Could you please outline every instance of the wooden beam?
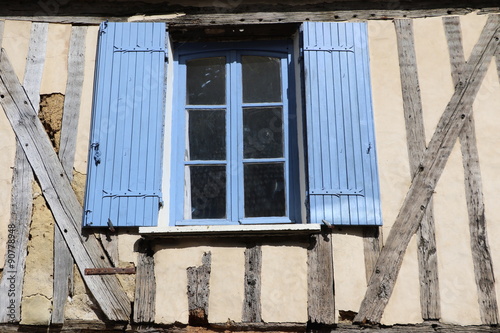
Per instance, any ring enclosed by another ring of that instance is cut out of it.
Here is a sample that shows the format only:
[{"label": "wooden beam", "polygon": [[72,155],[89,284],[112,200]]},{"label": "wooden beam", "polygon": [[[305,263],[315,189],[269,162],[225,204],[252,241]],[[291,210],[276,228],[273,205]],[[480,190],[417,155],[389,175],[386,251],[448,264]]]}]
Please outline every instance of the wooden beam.
[{"label": "wooden beam", "polygon": [[211,252],[204,252],[202,259],[202,265],[198,267],[187,267],[187,278],[188,284],[187,289],[189,316],[189,324],[196,326],[204,325],[208,324],[208,315],[209,293],[210,289],[209,284],[211,269]]},{"label": "wooden beam", "polygon": [[308,251],[308,319],[312,323],[331,325],[335,323],[335,301],[334,278],[333,258],[332,235],[329,233],[311,235],[311,245]]},{"label": "wooden beam", "polygon": [[[76,147],[76,136],[78,125],[84,74],[85,46],[85,38],[88,27],[82,26],[73,26],[71,33],[68,60],[68,77],[64,102],[64,107],[60,141],[59,158],[69,180],[72,181],[73,177],[73,170]],[[68,295],[72,294],[73,286],[73,269],[74,261],[61,233],[59,228],[54,228],[54,269],[53,308],[51,319],[52,324],[60,324],[64,323],[64,309]]]},{"label": "wooden beam", "polygon": [[375,272],[372,276],[355,322],[380,322],[381,317],[393,290],[396,279],[400,269],[405,251],[411,238],[416,232],[453,147],[464,124],[467,120],[470,113],[470,108],[482,82],[491,59],[499,43],[500,35],[500,15],[490,15],[470,58],[465,67],[464,80],[458,85],[439,122],[422,160],[418,171],[414,177],[399,213],[392,227],[385,245],[377,262]]},{"label": "wooden beam", "polygon": [[57,226],[61,231],[68,246],[88,287],[104,313],[109,320],[128,321],[130,313],[130,303],[116,276],[84,276],[84,269],[94,267],[109,267],[110,263],[102,249],[93,235],[81,235],[81,225],[83,209],[79,203],[62,166],[41,123],[35,113],[23,88],[16,76],[3,49],[0,56],[0,102],[33,169],[40,183],[44,196],[50,207],[55,219]]},{"label": "wooden beam", "polygon": [[[97,25],[104,21],[117,22],[125,22],[129,20],[158,21],[187,26],[198,26],[248,24],[283,23],[298,23],[306,21],[335,21],[358,20],[385,20],[399,18],[414,18],[453,15],[463,15],[476,11],[472,8],[446,8],[424,9],[413,9],[405,10],[396,8],[392,9],[355,9],[336,10],[296,11],[291,10],[277,11],[263,11],[259,12],[251,11],[243,13],[221,13],[191,14],[180,11],[163,15],[137,15],[129,17],[125,16],[80,16],[76,15],[58,16],[33,15],[19,16],[0,16],[0,20],[10,20],[84,25]],[[494,11],[499,9],[491,9]]]},{"label": "wooden beam", "polygon": [[497,74],[498,72],[499,82],[500,80],[500,49],[497,49],[495,58],[496,60]]},{"label": "wooden beam", "polygon": [[152,251],[150,242],[143,239],[141,239],[139,243],[138,256],[138,263],[136,277],[136,284],[134,306],[134,316],[133,321],[136,323],[153,323],[155,316],[156,289],[155,270],[153,251]]},{"label": "wooden beam", "polygon": [[382,228],[374,226],[364,226],[363,229],[363,242],[364,252],[365,268],[366,282],[368,283],[373,273],[375,267],[376,261],[380,253],[381,248],[383,247],[383,243]]},{"label": "wooden beam", "polygon": [[[13,179],[10,226],[14,226],[8,230],[15,242],[12,247],[8,246],[7,258],[15,261],[8,261],[9,275],[5,275],[0,283],[0,293],[7,296],[0,299],[0,322],[20,322],[20,309],[28,241],[32,210],[32,190],[33,174],[30,166],[18,141],[16,141],[16,154]],[[30,40],[24,76],[24,88],[28,97],[36,112],[39,110],[40,89],[45,59],[48,24],[44,23],[33,23],[30,32]],[[13,274],[16,278],[12,279]]]},{"label": "wooden beam", "polygon": [[245,254],[245,277],[244,275],[245,282],[244,286],[245,296],[243,305],[242,322],[262,322],[261,311],[261,279],[262,257],[261,245],[254,245],[246,247]]},{"label": "wooden beam", "polygon": [[[471,105],[469,120],[465,123],[459,136],[461,147],[465,184],[466,198],[469,218],[470,238],[476,283],[478,294],[478,300],[481,319],[483,324],[494,325],[498,324],[498,308],[495,287],[495,280],[486,227],[486,218],[479,159],[473,113]],[[455,85],[460,84],[465,64],[459,17],[449,17],[443,19],[450,57],[452,76]]]},{"label": "wooden beam", "polygon": [[[416,174],[426,149],[425,135],[422,106],[418,76],[412,19],[394,20],[397,38],[404,113],[405,119],[408,151],[411,177]],[[421,221],[418,230],[417,242],[419,269],[421,314],[424,320],[436,320],[440,318],[440,305],[437,256],[435,234],[435,225],[433,215],[433,201],[431,197],[427,206],[426,212]]]}]

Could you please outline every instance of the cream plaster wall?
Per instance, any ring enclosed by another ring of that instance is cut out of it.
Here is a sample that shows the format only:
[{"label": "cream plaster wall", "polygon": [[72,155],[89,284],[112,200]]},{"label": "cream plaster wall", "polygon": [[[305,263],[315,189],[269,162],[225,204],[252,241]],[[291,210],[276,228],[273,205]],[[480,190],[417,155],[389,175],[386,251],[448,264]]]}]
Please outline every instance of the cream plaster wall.
[{"label": "cream plaster wall", "polygon": [[[470,245],[469,226],[464,189],[464,179],[460,147],[457,143],[434,193],[434,214],[436,226],[437,249],[442,317],[443,322],[461,324],[481,324],[479,312]],[[389,233],[389,229],[395,219],[410,183],[407,156],[396,41],[393,22],[369,22],[370,54],[378,152],[385,239]],[[442,114],[454,91],[451,75],[447,45],[441,18],[414,19],[415,44],[422,100],[426,137],[429,141]],[[496,222],[499,218],[493,208],[499,195],[498,185],[499,181],[500,151],[495,143],[499,138],[498,130],[499,118],[498,113],[493,112],[500,104],[500,94],[498,74],[492,62],[474,105],[481,167],[486,204],[489,239],[494,240],[500,232]],[[382,319],[384,324],[420,322],[418,266],[415,236],[408,247],[394,291]],[[483,27],[486,17],[473,14],[461,18],[464,35],[464,46],[467,58]],[[498,261],[500,248],[493,240],[491,247],[494,264]],[[500,264],[493,265],[498,272]]]},{"label": "cream plaster wall", "polygon": [[[381,189],[384,239],[388,235],[410,184],[397,48],[393,22],[388,21],[370,21],[368,25],[370,48],[371,74]],[[242,244],[222,246],[216,242],[191,242],[184,240],[175,240],[157,248],[155,256],[155,271],[157,282],[156,323],[188,322],[187,289],[187,267],[200,265],[203,252],[212,252],[212,270],[210,284],[209,322],[240,321],[244,296],[244,248]],[[474,278],[463,179],[463,171],[459,143],[455,147],[434,195],[439,278],[443,322],[462,324],[480,324],[476,285]],[[307,249],[300,244],[263,245],[262,282],[262,317],[265,322],[307,322]],[[481,169],[484,189],[489,238],[496,277],[500,275],[500,243],[495,241],[500,235],[500,216],[495,209],[499,195],[500,143],[500,111],[500,85],[497,70],[492,62],[474,105]],[[431,137],[439,118],[453,93],[447,46],[441,18],[414,19],[416,49],[427,141]],[[357,310],[364,295],[366,284],[362,237],[359,232],[349,230],[345,232],[338,231],[333,236],[337,310]],[[396,285],[383,317],[384,324],[421,322],[416,241],[413,237],[407,250]],[[42,84],[42,93],[65,92],[67,55],[71,29],[69,25],[50,24],[46,64]],[[85,71],[75,164],[76,172],[86,173],[87,155],[96,43],[98,27],[89,27],[86,38]],[[3,112],[0,112],[0,152],[2,159],[0,166],[0,258],[4,257],[6,229],[10,213],[10,192],[14,151],[14,136]],[[3,45],[21,81],[23,77],[31,23],[7,21],[5,25]],[[461,17],[465,52],[467,58],[478,37],[487,17],[473,14]],[[137,254],[133,250],[137,235],[120,234],[118,242],[120,261],[137,263]],[[500,287],[497,282],[497,296],[500,300]]]},{"label": "cream plaster wall", "polygon": [[77,139],[77,143],[75,155],[74,168],[76,172],[87,174],[87,169],[88,149],[89,141],[91,117],[92,102],[94,78],[94,72],[96,51],[99,26],[92,26],[87,28],[87,31],[85,44],[85,57],[84,78],[82,90],[81,102],[78,126]]},{"label": "cream plaster wall", "polygon": [[65,94],[66,89],[67,75],[68,57],[69,43],[71,31],[71,25],[67,24],[50,24],[48,30],[48,36],[46,50],[46,56],[40,92],[42,94],[47,94],[58,93]]},{"label": "cream plaster wall", "polygon": [[155,273],[157,285],[155,323],[172,323],[176,322],[187,323],[189,315],[187,293],[187,267],[200,266],[203,253],[211,251],[211,265],[210,288],[208,319],[211,322],[241,321],[241,317],[244,289],[244,248],[240,246],[222,247],[200,246],[196,243],[182,242],[182,247],[158,247],[155,256]]},{"label": "cream plaster wall", "polygon": [[334,262],[335,302],[336,318],[338,318],[339,310],[346,311],[352,311],[357,312],[362,301],[367,283],[366,279],[362,233],[358,228],[357,233],[354,228],[347,228],[349,232],[338,231],[332,235],[333,256]]},{"label": "cream plaster wall", "polygon": [[265,322],[303,322],[307,321],[307,251],[305,248],[296,246],[262,246],[262,260],[261,293],[262,319]]},{"label": "cream plaster wall", "polygon": [[[0,169],[0,270],[4,265],[4,260],[6,248],[7,232],[7,226],[10,220],[12,178],[16,146],[15,136],[10,124],[2,108],[0,106],[0,154],[1,158]],[[23,80],[31,26],[30,22],[5,21],[4,26],[2,45],[14,68],[15,72],[21,81]]]}]

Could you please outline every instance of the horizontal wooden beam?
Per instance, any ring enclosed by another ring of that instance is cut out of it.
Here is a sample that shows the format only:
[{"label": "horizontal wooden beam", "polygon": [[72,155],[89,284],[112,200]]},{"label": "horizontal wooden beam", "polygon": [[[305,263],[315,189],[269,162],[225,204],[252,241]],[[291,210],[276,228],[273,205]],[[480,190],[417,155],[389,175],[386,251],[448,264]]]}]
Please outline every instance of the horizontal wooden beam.
[{"label": "horizontal wooden beam", "polygon": [[[464,15],[477,10],[469,7],[449,6],[435,9],[404,9],[397,7],[390,9],[341,9],[341,7],[332,10],[312,11],[289,10],[277,11],[253,11],[233,13],[215,8],[211,9],[215,12],[207,12],[203,14],[180,11],[163,15],[106,16],[102,15],[88,16],[53,15],[37,16],[22,16],[18,15],[6,16],[0,16],[0,20],[12,20],[57,23],[89,25],[97,25],[104,21],[117,22],[135,21],[166,22],[176,26],[207,26],[265,24],[298,23],[306,21],[336,21],[359,20],[385,20],[399,18],[412,18],[431,17],[451,15]],[[492,7],[484,10],[489,13],[500,13],[500,8]]]},{"label": "horizontal wooden beam", "polygon": [[71,186],[69,180],[35,111],[23,87],[20,83],[8,59],[6,52],[2,49],[0,56],[0,103],[32,168],[38,179],[44,196],[50,207],[56,222],[74,258],[87,286],[109,320],[128,321],[131,311],[130,301],[120,284],[116,276],[109,275],[99,276],[84,276],[84,269],[92,267],[107,267],[111,266],[101,246],[93,235],[83,235],[81,226],[83,211]]}]

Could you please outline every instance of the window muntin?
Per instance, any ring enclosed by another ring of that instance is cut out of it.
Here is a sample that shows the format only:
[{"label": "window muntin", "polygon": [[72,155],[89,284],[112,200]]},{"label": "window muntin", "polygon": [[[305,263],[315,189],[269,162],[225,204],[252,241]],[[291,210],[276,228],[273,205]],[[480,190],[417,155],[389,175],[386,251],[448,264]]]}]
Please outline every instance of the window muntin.
[{"label": "window muntin", "polygon": [[[274,52],[236,49],[233,43],[229,49],[198,54],[183,53],[182,49],[178,50],[176,95],[179,101],[174,112],[174,124],[186,130],[176,132],[184,137],[173,160],[173,168],[181,172],[173,193],[173,220],[177,225],[259,223],[288,223],[294,220],[290,207],[291,188],[296,186],[297,178],[290,170],[291,160],[290,147],[290,119],[296,119],[290,116],[289,87],[291,56],[286,45],[285,52]],[[211,93],[204,91],[205,86]],[[225,61],[224,67],[220,59]],[[294,150],[296,145],[293,139]]]}]

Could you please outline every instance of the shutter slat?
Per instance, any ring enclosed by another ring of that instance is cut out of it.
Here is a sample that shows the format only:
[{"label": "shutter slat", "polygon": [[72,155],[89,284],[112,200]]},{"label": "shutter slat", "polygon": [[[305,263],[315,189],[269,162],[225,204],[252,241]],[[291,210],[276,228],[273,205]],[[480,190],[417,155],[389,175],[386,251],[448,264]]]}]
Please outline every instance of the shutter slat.
[{"label": "shutter slat", "polygon": [[[375,149],[367,48],[366,23],[325,23],[307,22],[302,25],[305,75],[305,94],[308,165],[309,204],[310,222],[321,223],[324,219],[333,224],[350,225],[381,225],[378,177]],[[337,193],[331,194],[332,188]]]},{"label": "shutter slat", "polygon": [[161,198],[161,166],[162,154],[164,75],[165,61],[165,39],[166,27],[164,23],[144,23],[105,23],[101,24],[97,62],[91,141],[93,147],[98,146],[101,160],[99,164],[94,163],[92,147],[89,156],[89,174],[87,187],[85,225],[94,226],[107,226],[109,220],[116,226],[156,226]]}]

